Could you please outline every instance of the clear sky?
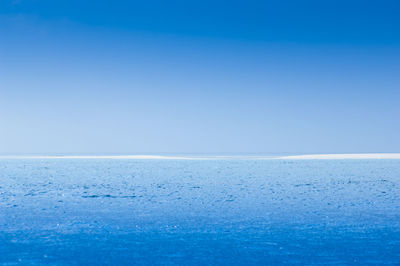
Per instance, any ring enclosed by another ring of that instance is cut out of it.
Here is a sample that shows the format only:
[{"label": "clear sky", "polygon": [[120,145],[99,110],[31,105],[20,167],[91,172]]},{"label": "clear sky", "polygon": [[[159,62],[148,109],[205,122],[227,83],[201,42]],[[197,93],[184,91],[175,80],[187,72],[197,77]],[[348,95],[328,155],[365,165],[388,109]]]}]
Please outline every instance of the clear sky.
[{"label": "clear sky", "polygon": [[400,152],[400,1],[341,1],[277,1],[173,1],[169,1],[1,0],[0,5],[0,154],[27,153],[205,153],[337,153],[360,152]]}]

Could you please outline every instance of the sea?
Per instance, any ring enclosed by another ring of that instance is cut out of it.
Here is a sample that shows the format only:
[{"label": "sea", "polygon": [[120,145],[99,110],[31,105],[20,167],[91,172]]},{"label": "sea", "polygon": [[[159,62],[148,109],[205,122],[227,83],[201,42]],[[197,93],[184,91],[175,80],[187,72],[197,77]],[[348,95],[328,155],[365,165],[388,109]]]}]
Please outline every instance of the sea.
[{"label": "sea", "polygon": [[5,265],[400,265],[400,159],[369,159],[285,160],[250,158],[239,158],[171,159],[153,158],[4,158],[0,159],[0,264]]}]

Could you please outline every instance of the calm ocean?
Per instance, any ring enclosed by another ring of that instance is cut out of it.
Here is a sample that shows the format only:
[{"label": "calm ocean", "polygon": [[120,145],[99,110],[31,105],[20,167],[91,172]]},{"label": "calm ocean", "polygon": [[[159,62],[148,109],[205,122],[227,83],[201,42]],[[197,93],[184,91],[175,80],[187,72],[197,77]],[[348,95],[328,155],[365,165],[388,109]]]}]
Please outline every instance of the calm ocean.
[{"label": "calm ocean", "polygon": [[329,264],[341,265],[356,264],[400,264],[400,160],[266,160],[244,159],[180,160],[78,159],[0,159],[0,264],[82,264],[87,265],[110,264],[179,264],[190,265]]}]

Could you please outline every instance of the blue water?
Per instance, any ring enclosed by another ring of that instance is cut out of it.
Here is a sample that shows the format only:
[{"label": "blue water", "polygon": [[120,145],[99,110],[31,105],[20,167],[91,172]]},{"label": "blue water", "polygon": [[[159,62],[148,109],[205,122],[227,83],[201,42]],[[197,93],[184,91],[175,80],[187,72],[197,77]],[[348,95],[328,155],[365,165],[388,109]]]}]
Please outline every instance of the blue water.
[{"label": "blue water", "polygon": [[187,264],[194,265],[311,264],[400,264],[400,160],[228,160],[126,160],[92,159],[1,159],[0,164],[0,264]]}]

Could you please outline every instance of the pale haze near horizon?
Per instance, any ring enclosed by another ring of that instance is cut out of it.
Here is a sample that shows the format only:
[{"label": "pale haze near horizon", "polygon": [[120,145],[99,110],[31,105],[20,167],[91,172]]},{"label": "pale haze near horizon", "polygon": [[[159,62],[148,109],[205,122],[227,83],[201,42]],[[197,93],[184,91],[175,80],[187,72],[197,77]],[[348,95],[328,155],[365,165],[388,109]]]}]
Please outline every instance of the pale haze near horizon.
[{"label": "pale haze near horizon", "polygon": [[[355,153],[400,152],[399,132],[400,100],[400,50],[398,4],[389,0],[387,5],[365,6],[348,6],[345,1],[339,1],[336,12],[330,6],[309,1],[314,8],[288,12],[283,4],[267,5],[250,1],[244,8],[217,4],[211,9],[194,10],[190,4],[174,3],[171,7],[158,9],[158,1],[143,7],[127,4],[102,10],[97,2],[81,7],[78,1],[60,1],[60,7],[45,0],[41,5],[33,6],[27,1],[0,3],[0,109],[0,154],[70,154],[203,153]],[[155,16],[151,23],[144,17],[132,17],[121,9],[132,10]],[[264,12],[277,12],[277,17],[269,18],[264,16]],[[311,19],[298,21],[305,14]]]}]

